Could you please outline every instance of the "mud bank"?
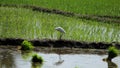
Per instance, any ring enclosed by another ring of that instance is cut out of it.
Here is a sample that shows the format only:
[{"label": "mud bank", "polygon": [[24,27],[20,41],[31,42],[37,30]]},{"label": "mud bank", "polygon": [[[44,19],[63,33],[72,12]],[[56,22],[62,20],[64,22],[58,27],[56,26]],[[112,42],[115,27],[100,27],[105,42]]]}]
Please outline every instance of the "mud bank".
[{"label": "mud bank", "polygon": [[9,7],[22,8],[30,9],[34,11],[43,12],[48,13],[57,14],[70,17],[74,17],[82,19],[91,20],[97,21],[100,22],[108,22],[112,23],[110,22],[116,23],[120,23],[120,16],[111,16],[105,15],[107,16],[93,15],[86,15],[78,14],[71,12],[61,11],[63,10],[52,9],[44,8],[36,6],[28,5],[24,5],[10,4],[0,4],[0,7]]},{"label": "mud bank", "polygon": [[[57,40],[45,39],[41,40],[37,39],[39,40],[30,40],[28,41],[32,42],[33,45],[36,46],[51,47],[59,48],[63,47],[74,48],[83,48],[98,49],[107,49],[108,47],[113,45],[117,47],[118,48],[120,48],[120,43],[114,42],[110,43],[102,42],[85,42],[70,40]],[[5,39],[0,39],[0,45],[9,45],[16,46],[21,45],[22,41],[26,39],[14,38],[7,38]]]}]

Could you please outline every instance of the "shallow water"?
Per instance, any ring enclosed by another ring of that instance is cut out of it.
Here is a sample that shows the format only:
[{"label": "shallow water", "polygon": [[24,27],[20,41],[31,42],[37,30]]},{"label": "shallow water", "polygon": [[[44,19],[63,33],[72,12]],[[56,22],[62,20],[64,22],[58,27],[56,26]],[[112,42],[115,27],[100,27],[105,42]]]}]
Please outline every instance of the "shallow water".
[{"label": "shallow water", "polygon": [[[0,68],[120,68],[120,56],[119,56],[115,58],[114,58],[112,62],[106,62],[102,60],[102,59],[107,57],[106,52],[107,51],[101,50],[96,50],[90,49],[92,50],[82,49],[76,49],[78,50],[72,49],[73,50],[69,49],[55,49],[45,48],[47,49],[42,48],[41,50],[37,50],[30,52],[25,52],[15,49],[17,47],[0,47]],[[41,56],[43,57],[44,61],[42,65],[38,64],[34,64],[31,62],[31,58],[34,53],[36,53]],[[75,52],[76,50],[76,54]]]}]

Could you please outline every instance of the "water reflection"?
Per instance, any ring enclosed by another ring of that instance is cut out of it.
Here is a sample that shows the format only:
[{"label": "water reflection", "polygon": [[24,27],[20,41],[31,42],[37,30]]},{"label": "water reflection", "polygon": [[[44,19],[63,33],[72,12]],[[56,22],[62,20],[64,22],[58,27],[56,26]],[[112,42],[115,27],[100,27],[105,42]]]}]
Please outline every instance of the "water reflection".
[{"label": "water reflection", "polygon": [[32,66],[31,68],[42,68],[42,65],[44,64],[36,63],[32,63],[31,62]]},{"label": "water reflection", "polygon": [[0,54],[0,68],[16,68],[13,55],[12,54],[10,51],[1,51]]},{"label": "water reflection", "polygon": [[30,58],[31,56],[32,58],[33,52],[34,51],[21,51],[22,58],[26,60]]},{"label": "water reflection", "polygon": [[59,59],[56,63],[55,61],[55,65],[60,65],[65,61],[63,60],[62,60],[61,56],[62,52],[61,51],[63,50],[59,49],[58,48],[57,52]]},{"label": "water reflection", "polygon": [[[34,52],[32,51],[21,51],[22,58],[25,60],[26,60],[30,59],[31,60],[30,58],[33,56]],[[42,68],[42,66],[43,64],[38,63],[34,63],[30,61],[31,62],[31,66],[33,67],[30,68]]]},{"label": "water reflection", "polygon": [[[12,49],[7,47],[8,48],[0,48],[0,68],[73,68],[77,67],[84,68],[119,68],[120,66],[120,56],[118,56],[114,62],[104,62],[100,59],[102,59],[107,56],[106,52],[105,52],[102,50],[95,50],[75,49],[74,50],[68,49],[53,49],[51,50],[47,48],[42,48],[40,49],[39,47],[37,51],[21,51],[19,52],[13,48]],[[36,63],[32,63],[31,60],[32,56],[35,52],[36,53],[43,57],[44,61],[44,63],[42,64]],[[101,54],[102,52],[102,56]],[[13,49],[15,50],[12,50]],[[94,62],[96,63],[93,63]]]},{"label": "water reflection", "polygon": [[115,64],[115,63],[111,61],[107,61],[108,65],[108,68],[118,68],[117,64]]},{"label": "water reflection", "polygon": [[61,55],[59,53],[59,59],[56,63],[55,61],[55,65],[60,65],[65,61],[61,59]]},{"label": "water reflection", "polygon": [[47,48],[41,47],[37,47],[37,51],[39,52],[48,53],[55,53],[60,54],[58,53],[63,54],[94,54],[103,55],[107,54],[106,50],[100,49],[85,49],[75,48],[69,49],[71,48],[49,48],[45,47]]}]

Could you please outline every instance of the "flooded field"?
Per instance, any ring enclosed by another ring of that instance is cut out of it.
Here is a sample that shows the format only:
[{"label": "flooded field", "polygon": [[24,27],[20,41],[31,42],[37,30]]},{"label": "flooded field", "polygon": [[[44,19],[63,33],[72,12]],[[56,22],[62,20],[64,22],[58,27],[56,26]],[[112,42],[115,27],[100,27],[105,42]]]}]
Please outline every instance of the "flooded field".
[{"label": "flooded field", "polygon": [[[55,49],[49,48],[45,48],[37,47],[34,51],[28,52],[22,51],[17,49],[18,47],[9,46],[5,47],[6,46],[0,46],[0,68],[120,68],[120,56],[117,57],[112,60],[112,62],[106,62],[101,59],[108,57],[107,56],[107,52],[106,50],[86,49],[79,49],[75,48],[77,49],[63,48]],[[43,64],[35,64],[31,62],[32,55],[34,55],[32,54],[36,53],[41,56],[42,56],[44,60]]]}]

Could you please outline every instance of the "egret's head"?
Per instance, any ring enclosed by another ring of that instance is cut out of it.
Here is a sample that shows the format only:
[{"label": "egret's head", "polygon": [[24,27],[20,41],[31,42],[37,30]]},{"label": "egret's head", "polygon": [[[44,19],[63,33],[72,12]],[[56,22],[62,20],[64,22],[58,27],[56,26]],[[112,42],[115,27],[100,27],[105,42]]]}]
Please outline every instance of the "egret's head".
[{"label": "egret's head", "polygon": [[62,33],[66,33],[64,29],[61,27],[57,27],[54,29]]}]

